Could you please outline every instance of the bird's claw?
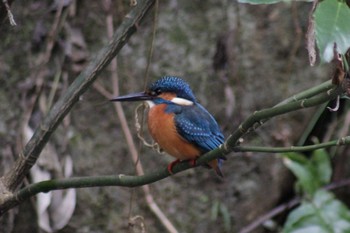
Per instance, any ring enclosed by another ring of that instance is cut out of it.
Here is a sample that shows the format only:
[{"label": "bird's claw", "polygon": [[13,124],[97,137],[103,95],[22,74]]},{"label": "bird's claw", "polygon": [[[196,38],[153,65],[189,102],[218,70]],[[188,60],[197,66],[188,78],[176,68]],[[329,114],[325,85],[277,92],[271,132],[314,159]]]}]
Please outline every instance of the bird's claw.
[{"label": "bird's claw", "polygon": [[181,160],[177,159],[175,160],[168,165],[167,168],[168,171],[171,175],[174,174],[173,171],[172,172],[174,166],[180,162],[180,161]]},{"label": "bird's claw", "polygon": [[177,164],[181,162],[187,162],[192,166],[190,167],[195,167],[196,165],[197,159],[191,159],[182,161],[178,159],[176,159],[167,166],[167,169],[170,174],[174,174],[173,171],[173,167]]}]

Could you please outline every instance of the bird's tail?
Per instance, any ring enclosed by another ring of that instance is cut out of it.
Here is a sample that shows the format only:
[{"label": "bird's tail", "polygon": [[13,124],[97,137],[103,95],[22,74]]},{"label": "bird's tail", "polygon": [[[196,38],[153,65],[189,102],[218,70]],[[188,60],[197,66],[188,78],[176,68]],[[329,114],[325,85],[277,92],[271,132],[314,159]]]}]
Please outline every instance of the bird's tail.
[{"label": "bird's tail", "polygon": [[214,169],[217,175],[223,178],[224,176],[221,170],[222,165],[223,161],[222,159],[217,159],[210,161],[208,164],[210,167]]}]

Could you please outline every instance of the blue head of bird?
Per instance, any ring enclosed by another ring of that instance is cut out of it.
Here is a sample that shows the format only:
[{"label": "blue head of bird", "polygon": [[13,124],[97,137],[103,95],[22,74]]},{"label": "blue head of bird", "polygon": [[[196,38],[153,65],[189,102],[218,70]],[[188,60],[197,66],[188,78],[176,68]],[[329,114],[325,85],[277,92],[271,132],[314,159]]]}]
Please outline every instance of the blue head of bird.
[{"label": "blue head of bird", "polygon": [[129,94],[130,95],[121,96],[111,99],[111,101],[147,101],[150,107],[154,106],[155,104],[168,103],[173,103],[186,106],[192,105],[197,101],[188,83],[182,79],[178,77],[172,76],[166,76],[150,84],[146,91],[137,93]]}]

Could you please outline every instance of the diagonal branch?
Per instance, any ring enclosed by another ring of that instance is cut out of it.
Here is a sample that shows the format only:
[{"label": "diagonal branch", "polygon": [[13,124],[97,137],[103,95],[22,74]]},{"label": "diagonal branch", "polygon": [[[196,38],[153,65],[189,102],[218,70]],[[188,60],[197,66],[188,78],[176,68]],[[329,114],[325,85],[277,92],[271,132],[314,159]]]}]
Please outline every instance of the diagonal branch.
[{"label": "diagonal branch", "polygon": [[[16,24],[13,18],[13,16],[11,12],[10,7],[14,1],[15,0],[2,0],[0,4],[0,27],[4,24],[9,22],[4,19],[8,18],[10,22],[10,24],[11,26],[15,26]],[[12,19],[12,23],[11,21]]]},{"label": "diagonal branch", "polygon": [[[316,96],[310,96],[311,98],[304,99],[300,99],[295,101],[288,102],[285,104],[279,104],[274,107],[255,112],[246,120],[241,124],[236,131],[231,134],[224,144],[225,150],[232,150],[236,145],[239,138],[249,131],[258,127],[264,122],[270,118],[276,116],[284,114],[289,112],[298,110],[318,105],[334,99],[343,94],[344,92],[340,84],[339,86],[330,85],[328,90]],[[314,93],[318,93],[315,90]],[[323,86],[325,84],[321,84]]]},{"label": "diagonal branch", "polygon": [[[11,170],[0,179],[0,193],[10,193],[17,189],[30,169],[35,163],[39,156],[43,148],[49,140],[51,135],[79,98],[94,81],[102,70],[105,69],[111,60],[120,50],[136,30],[137,27],[154,4],[155,0],[147,0],[143,1],[140,1],[126,16],[111,40],[108,45],[101,49],[94,59],[88,65],[80,75],[75,80],[70,86],[67,91],[52,108],[46,117],[36,130],[33,136],[25,147]],[[3,197],[0,196],[0,206],[3,202]]]}]

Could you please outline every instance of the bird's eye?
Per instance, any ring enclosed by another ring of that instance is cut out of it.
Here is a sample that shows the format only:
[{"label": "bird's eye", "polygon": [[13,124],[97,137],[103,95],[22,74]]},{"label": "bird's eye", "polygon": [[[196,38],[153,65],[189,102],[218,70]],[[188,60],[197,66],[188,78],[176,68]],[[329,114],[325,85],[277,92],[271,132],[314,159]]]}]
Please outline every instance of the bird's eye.
[{"label": "bird's eye", "polygon": [[156,89],[155,91],[157,95],[160,95],[162,93],[161,89]]},{"label": "bird's eye", "polygon": [[161,89],[157,88],[159,89],[157,89],[153,91],[152,90],[150,94],[153,96],[157,96],[161,94],[162,93]]}]

